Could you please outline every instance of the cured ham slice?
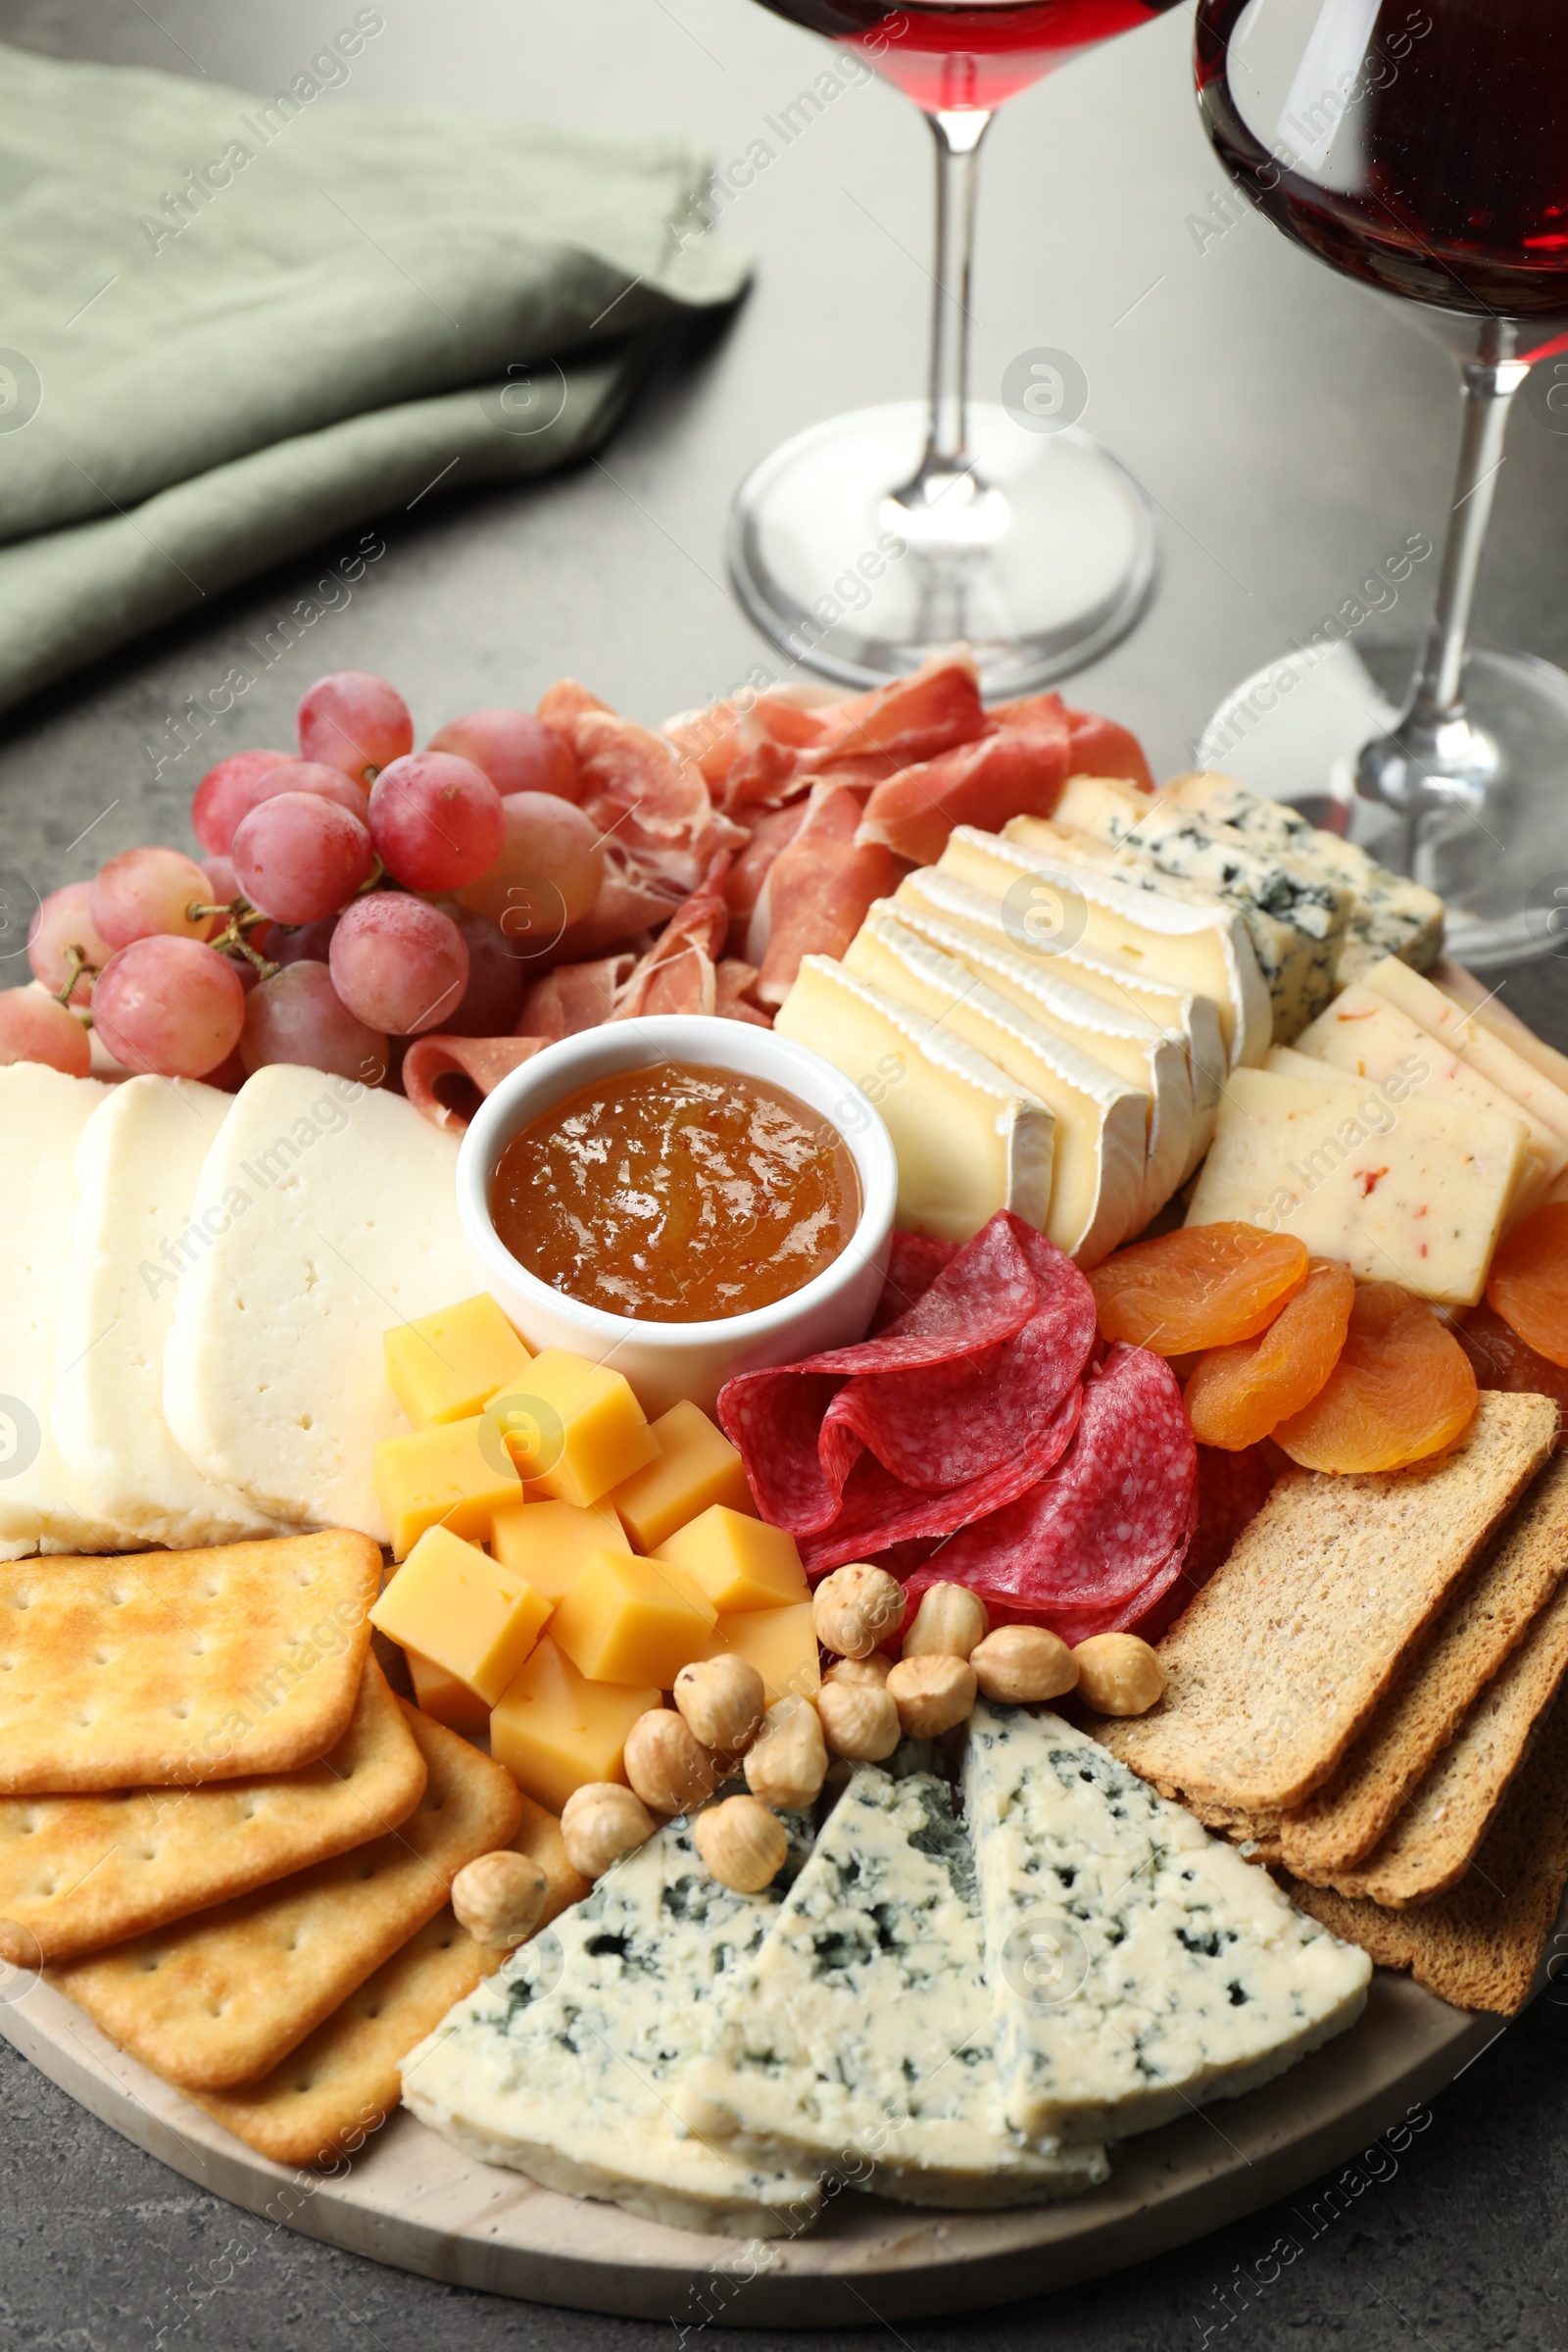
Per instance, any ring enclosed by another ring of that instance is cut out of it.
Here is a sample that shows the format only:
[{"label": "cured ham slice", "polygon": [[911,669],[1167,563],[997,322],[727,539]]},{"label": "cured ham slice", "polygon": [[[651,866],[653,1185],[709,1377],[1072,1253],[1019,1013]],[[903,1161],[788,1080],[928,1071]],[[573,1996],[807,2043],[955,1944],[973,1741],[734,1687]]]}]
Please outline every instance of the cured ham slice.
[{"label": "cured ham slice", "polygon": [[745,832],[715,811],[699,765],[680,758],[664,738],[611,713],[591,710],[576,721],[573,738],[580,773],[579,805],[609,842],[612,840],[642,872],[677,885],[684,891],[693,890],[717,850],[744,846]]},{"label": "cured ham slice", "polygon": [[553,1042],[596,1026],[611,1018],[617,989],[628,979],[635,958],[624,954],[582,962],[560,965],[526,991],[514,1032],[517,1037],[534,1037]]},{"label": "cured ham slice", "polygon": [[756,967],[738,958],[724,958],[715,966],[715,1001],[713,1008],[716,1015],[765,1027],[771,1027],[770,1017],[747,1000],[753,992],[759,975]]},{"label": "cured ham slice", "polygon": [[588,913],[567,929],[541,962],[574,963],[598,957],[605,951],[663,926],[684,903],[686,893],[681,884],[646,870],[612,842],[606,846],[606,867],[600,890]]},{"label": "cured ham slice", "polygon": [[940,858],[955,825],[965,824],[995,832],[1015,815],[1049,816],[1055,807],[1068,775],[1068,733],[1063,713],[1058,725],[1001,730],[956,748],[928,761],[907,767],[872,791],[855,838],[858,850],[878,844],[912,861],[926,864]]},{"label": "cured ham slice", "polygon": [[801,827],[769,866],[747,931],[746,956],[760,969],[755,994],[761,1004],[776,1007],[790,991],[805,954],[843,955],[874,901],[892,893],[906,868],[903,861],[881,843],[860,844],[857,831],[861,819],[861,798],[847,786],[825,779],[813,786]]},{"label": "cured ham slice", "polygon": [[556,682],[544,692],[536,708],[536,716],[571,741],[576,720],[590,711],[609,712],[612,708],[593,695],[576,680],[565,678]]},{"label": "cured ham slice", "polygon": [[805,801],[798,800],[782,808],[764,811],[755,820],[747,846],[737,854],[726,880],[725,893],[736,933],[743,935],[773,861],[799,831],[808,810]]},{"label": "cured ham slice", "polygon": [[973,662],[962,659],[934,659],[912,675],[832,708],[824,733],[802,760],[801,773],[824,774],[846,761],[886,760],[888,774],[986,733],[988,725]]},{"label": "cured ham slice", "polygon": [[[737,700],[724,701],[666,723],[663,731],[680,756],[695,760],[710,787],[725,806],[730,805],[727,788],[733,778],[751,779],[754,772],[764,781],[770,777],[775,755],[783,755],[782,772],[792,771],[794,753],[814,743],[824,730],[825,718],[820,711],[780,695],[760,695],[747,705]],[[754,797],[742,790],[740,801]]]},{"label": "cured ham slice", "polygon": [[484,1098],[512,1071],[540,1052],[552,1041],[541,1036],[476,1039],[432,1033],[414,1039],[403,1057],[401,1076],[403,1091],[414,1105],[437,1127],[466,1128]]},{"label": "cured ham slice", "polygon": [[729,851],[720,851],[712,859],[699,889],[695,890],[631,972],[619,994],[612,1018],[618,1020],[665,1012],[713,1012],[716,994],[714,967],[724,946],[730,920],[722,890],[730,859]]}]

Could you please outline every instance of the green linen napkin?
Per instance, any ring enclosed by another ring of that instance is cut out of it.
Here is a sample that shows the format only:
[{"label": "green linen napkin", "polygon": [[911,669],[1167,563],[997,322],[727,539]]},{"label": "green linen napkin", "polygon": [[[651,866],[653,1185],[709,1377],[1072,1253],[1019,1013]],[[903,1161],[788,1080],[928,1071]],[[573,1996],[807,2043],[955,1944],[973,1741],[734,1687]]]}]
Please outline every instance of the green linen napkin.
[{"label": "green linen napkin", "polygon": [[749,274],[746,259],[698,232],[705,158],[682,138],[618,140],[509,122],[362,106],[341,87],[383,20],[367,8],[271,99],[152,72],[69,63],[0,46],[0,710],[99,653],[371,514],[488,478],[533,474],[587,453],[612,428],[673,319],[735,299]]}]

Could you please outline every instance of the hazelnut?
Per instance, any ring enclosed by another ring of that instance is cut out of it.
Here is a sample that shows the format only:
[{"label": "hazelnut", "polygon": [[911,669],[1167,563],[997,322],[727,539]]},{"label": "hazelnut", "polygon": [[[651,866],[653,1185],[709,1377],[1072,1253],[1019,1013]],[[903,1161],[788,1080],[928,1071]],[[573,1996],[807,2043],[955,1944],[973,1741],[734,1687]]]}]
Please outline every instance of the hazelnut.
[{"label": "hazelnut", "polygon": [[788,1836],[781,1821],[754,1795],[736,1795],[705,1810],[696,1818],[693,1835],[698,1851],[712,1877],[738,1892],[755,1893],[766,1886],[781,1869],[788,1852]]},{"label": "hazelnut", "polygon": [[686,1665],[677,1672],[673,1688],[675,1705],[698,1743],[727,1755],[742,1754],[760,1730],[765,1707],[765,1690],[760,1673],[746,1660],[734,1654],[725,1654]]},{"label": "hazelnut", "polygon": [[550,1893],[547,1873],[532,1858],[513,1850],[500,1849],[479,1856],[460,1870],[452,1883],[451,1903],[460,1924],[476,1942],[509,1949],[526,1940],[539,1925]]},{"label": "hazelnut", "polygon": [[886,1690],[895,1702],[903,1734],[912,1738],[933,1740],[968,1718],[974,1706],[977,1685],[975,1673],[967,1660],[956,1656],[928,1653],[898,1661],[890,1671]]},{"label": "hazelnut", "polygon": [[926,1654],[940,1654],[967,1658],[989,1632],[989,1616],[983,1601],[964,1586],[942,1583],[930,1586],[920,1598],[916,1613],[901,1643],[904,1658]]},{"label": "hazelnut", "polygon": [[795,1696],[780,1700],[767,1710],[762,1729],[745,1759],[745,1777],[754,1795],[765,1805],[800,1811],[813,1802],[820,1791],[827,1766],[827,1754],[817,1709],[807,1699]]},{"label": "hazelnut", "polygon": [[590,1783],[573,1791],[563,1810],[561,1825],[566,1857],[572,1868],[590,1880],[597,1880],[627,1852],[647,1841],[656,1827],[646,1807],[630,1788],[617,1783]]},{"label": "hazelnut", "polygon": [[833,1571],[817,1586],[813,1598],[813,1625],[818,1640],[824,1648],[846,1657],[864,1657],[902,1622],[906,1602],[903,1588],[889,1573],[866,1564],[851,1564]]},{"label": "hazelnut", "polygon": [[1005,1703],[1037,1702],[1058,1697],[1074,1688],[1080,1675],[1076,1655],[1059,1636],[1040,1626],[1008,1625],[990,1633],[970,1653],[969,1661],[975,1672],[980,1692],[988,1699]]},{"label": "hazelnut", "polygon": [[880,1762],[892,1754],[902,1737],[899,1709],[884,1684],[869,1678],[862,1681],[832,1681],[824,1685],[817,1701],[819,1718],[826,1746],[832,1754],[858,1761]]},{"label": "hazelnut", "polygon": [[1154,1649],[1141,1638],[1128,1633],[1111,1633],[1090,1638],[1075,1647],[1071,1654],[1078,1669],[1077,1690],[1088,1705],[1102,1715],[1130,1716],[1146,1713],[1162,1695],[1166,1686],[1166,1674]]},{"label": "hazelnut", "polygon": [[877,1649],[860,1658],[835,1658],[824,1671],[823,1684],[859,1684],[884,1689],[894,1660],[885,1652]]},{"label": "hazelnut", "polygon": [[623,1765],[632,1789],[652,1810],[668,1815],[686,1812],[711,1795],[718,1776],[712,1759],[678,1711],[661,1708],[648,1710],[633,1723],[624,1742]]}]

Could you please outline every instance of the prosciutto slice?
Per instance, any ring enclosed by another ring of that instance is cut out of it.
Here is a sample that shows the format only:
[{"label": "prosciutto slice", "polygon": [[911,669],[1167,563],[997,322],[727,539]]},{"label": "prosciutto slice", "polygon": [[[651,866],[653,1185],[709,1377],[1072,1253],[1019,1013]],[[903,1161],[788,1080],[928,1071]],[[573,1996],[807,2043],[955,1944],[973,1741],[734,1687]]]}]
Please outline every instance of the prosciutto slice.
[{"label": "prosciutto slice", "polygon": [[932,863],[941,856],[954,825],[964,824],[995,832],[1016,814],[1049,816],[1055,808],[1068,774],[1068,732],[1063,713],[1056,724],[996,731],[903,771],[872,790],[855,839],[858,848],[879,845],[913,862]]},{"label": "prosciutto slice", "polygon": [[538,1037],[551,1043],[596,1026],[612,1017],[616,991],[628,978],[635,958],[624,954],[559,966],[527,989],[514,1032],[517,1037]]},{"label": "prosciutto slice", "polygon": [[751,918],[746,938],[746,956],[760,970],[756,992],[760,1004],[775,1008],[790,991],[805,954],[843,955],[874,901],[892,893],[907,866],[882,843],[860,843],[861,799],[855,791],[833,780],[815,783],[799,829],[771,862]]},{"label": "prosciutto slice", "polygon": [[476,1039],[435,1033],[416,1037],[406,1049],[401,1071],[403,1091],[411,1102],[436,1126],[465,1129],[486,1096],[511,1072],[554,1042],[541,1036]]},{"label": "prosciutto slice", "polygon": [[575,721],[573,742],[579,765],[579,805],[609,842],[612,839],[641,871],[691,892],[718,849],[744,846],[745,832],[714,810],[702,770],[694,760],[681,759],[666,739],[611,712],[589,711]]}]

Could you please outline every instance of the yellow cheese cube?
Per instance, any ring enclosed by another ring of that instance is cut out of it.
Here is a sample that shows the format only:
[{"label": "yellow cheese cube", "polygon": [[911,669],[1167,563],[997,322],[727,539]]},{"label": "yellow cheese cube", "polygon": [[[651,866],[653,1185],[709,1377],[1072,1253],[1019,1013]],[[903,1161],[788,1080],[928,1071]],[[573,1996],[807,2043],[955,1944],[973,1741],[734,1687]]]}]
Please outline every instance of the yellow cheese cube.
[{"label": "yellow cheese cube", "polygon": [[585,1508],[558,1500],[526,1498],[505,1504],[494,1513],[491,1525],[491,1548],[496,1559],[521,1576],[554,1604],[564,1596],[590,1553],[604,1548],[630,1552],[630,1544],[620,1521],[609,1499]]},{"label": "yellow cheese cube", "polygon": [[424,1713],[465,1738],[475,1740],[488,1734],[490,1706],[466,1683],[412,1648],[405,1653],[416,1704]]},{"label": "yellow cheese cube", "polygon": [[453,1534],[477,1541],[487,1536],[493,1513],[503,1503],[520,1497],[520,1480],[493,1422],[480,1415],[377,1443],[374,1451],[374,1485],[389,1528],[394,1558],[403,1560],[426,1529],[440,1522]]},{"label": "yellow cheese cube", "polygon": [[705,1654],[717,1616],[710,1602],[677,1566],[606,1549],[589,1556],[556,1612],[552,1633],[560,1648],[589,1680],[617,1683],[649,1680],[667,1690],[681,1667]]},{"label": "yellow cheese cube", "polygon": [[739,1452],[702,1409],[690,1401],[680,1401],[650,1425],[662,1454],[611,1492],[611,1496],[636,1546],[645,1553],[660,1549],[667,1537],[714,1504],[724,1504],[739,1513],[756,1513]]},{"label": "yellow cheese cube", "polygon": [[550,1613],[551,1604],[525,1581],[445,1528],[432,1526],[421,1536],[370,1610],[371,1622],[390,1638],[466,1683],[491,1706],[521,1667]]},{"label": "yellow cheese cube", "polygon": [[501,1384],[515,1382],[530,1362],[529,1352],[492,1297],[483,1293],[450,1308],[395,1327],[384,1334],[383,1345],[388,1384],[416,1429],[475,1416]]},{"label": "yellow cheese cube", "polygon": [[723,1504],[715,1504],[659,1544],[656,1555],[684,1569],[721,1614],[771,1609],[808,1601],[810,1596],[796,1543],[788,1533]]},{"label": "yellow cheese cube", "polygon": [[627,1381],[621,1373],[560,1349],[543,1350],[520,1377],[489,1398],[485,1412],[506,1439],[520,1477],[549,1496],[585,1507],[658,1456],[659,1445]]},{"label": "yellow cheese cube", "polygon": [[704,1654],[710,1657],[727,1651],[739,1654],[755,1666],[761,1677],[769,1703],[792,1693],[814,1697],[820,1686],[819,1661],[810,1601],[791,1605],[734,1613],[719,1618]]},{"label": "yellow cheese cube", "polygon": [[492,1755],[510,1771],[524,1794],[558,1814],[575,1788],[594,1782],[623,1779],[622,1750],[627,1733],[641,1714],[660,1705],[661,1690],[656,1685],[628,1686],[585,1679],[549,1636],[545,1636],[493,1710],[490,1721]]}]

